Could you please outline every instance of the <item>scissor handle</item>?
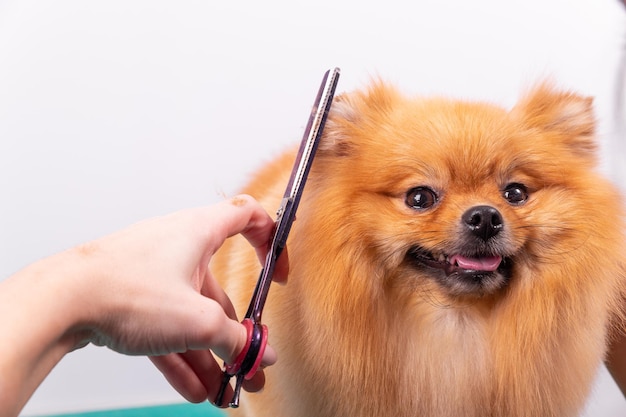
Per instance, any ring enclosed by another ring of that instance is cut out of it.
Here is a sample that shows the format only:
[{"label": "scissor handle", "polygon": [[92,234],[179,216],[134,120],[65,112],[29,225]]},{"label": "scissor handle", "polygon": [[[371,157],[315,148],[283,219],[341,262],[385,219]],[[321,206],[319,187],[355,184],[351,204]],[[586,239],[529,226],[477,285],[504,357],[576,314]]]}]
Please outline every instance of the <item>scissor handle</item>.
[{"label": "scissor handle", "polygon": [[246,344],[233,363],[225,365],[225,371],[232,376],[241,373],[246,380],[250,380],[257,371],[260,366],[263,355],[267,345],[268,333],[268,327],[262,324],[253,322],[251,319],[246,318],[242,322],[247,331],[247,339]]},{"label": "scissor handle", "polygon": [[251,319],[247,318],[241,322],[246,327],[247,335],[246,344],[232,364],[225,364],[224,371],[224,377],[215,401],[215,405],[222,407],[224,394],[231,377],[237,376],[237,382],[235,388],[235,392],[229,406],[234,408],[238,408],[241,386],[244,380],[250,380],[255,375],[259,368],[267,345],[268,337],[268,327]]}]

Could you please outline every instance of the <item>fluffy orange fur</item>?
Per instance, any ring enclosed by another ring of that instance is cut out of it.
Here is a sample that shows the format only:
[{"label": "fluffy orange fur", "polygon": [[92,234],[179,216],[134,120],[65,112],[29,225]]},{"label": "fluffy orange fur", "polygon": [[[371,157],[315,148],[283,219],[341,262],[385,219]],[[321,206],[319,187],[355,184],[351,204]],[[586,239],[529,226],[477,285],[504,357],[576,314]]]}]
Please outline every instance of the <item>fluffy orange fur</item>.
[{"label": "fluffy orange fur", "polygon": [[[619,314],[619,296],[624,290],[623,268],[624,240],[621,203],[616,190],[595,171],[596,163],[592,100],[541,83],[510,110],[487,104],[432,98],[408,98],[380,81],[367,90],[345,94],[335,98],[288,244],[290,263],[289,284],[272,287],[262,319],[270,328],[270,342],[280,355],[278,363],[267,370],[267,386],[261,394],[245,394],[235,415],[287,417],[440,416],[573,416],[582,408],[605,352],[612,318]],[[459,239],[462,213],[480,204],[498,209],[503,221],[502,239],[512,263],[510,278],[496,287],[461,292],[434,279],[428,267],[416,265],[409,259],[415,246],[442,254]],[[229,240],[211,265],[241,315],[245,312],[260,269],[254,253],[240,237]],[[243,192],[253,195],[271,212],[278,208],[296,153],[289,151],[259,171]],[[407,193],[418,186],[437,191],[436,205],[418,210],[407,205]],[[507,184],[523,184],[529,196],[522,204],[512,204],[502,196]]]}]

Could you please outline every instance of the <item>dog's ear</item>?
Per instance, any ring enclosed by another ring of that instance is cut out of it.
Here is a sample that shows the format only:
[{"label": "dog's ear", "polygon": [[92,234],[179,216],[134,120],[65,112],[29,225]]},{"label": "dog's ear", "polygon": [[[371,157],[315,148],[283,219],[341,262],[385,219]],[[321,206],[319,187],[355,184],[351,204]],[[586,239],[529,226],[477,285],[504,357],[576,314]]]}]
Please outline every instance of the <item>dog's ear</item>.
[{"label": "dog's ear", "polygon": [[558,141],[570,152],[574,155],[595,161],[596,154],[598,146],[595,137],[596,122],[593,107],[593,99],[589,97],[584,97],[571,92],[558,91],[550,84],[546,82],[536,87],[513,108],[512,115],[520,118],[524,126],[532,130],[537,130],[545,140]]},{"label": "dog's ear", "polygon": [[324,130],[324,134],[317,151],[322,155],[331,156],[349,156],[356,150],[354,141],[358,138],[362,139],[371,128],[380,124],[392,108],[398,96],[398,91],[379,80],[373,82],[369,89],[365,91],[357,91],[349,93],[344,93],[335,97],[331,106]]},{"label": "dog's ear", "polygon": [[352,142],[350,139],[350,133],[351,127],[359,123],[359,105],[360,97],[355,93],[344,93],[334,97],[325,126],[323,136],[319,145],[318,152],[320,155],[341,156],[347,156],[351,154]]}]

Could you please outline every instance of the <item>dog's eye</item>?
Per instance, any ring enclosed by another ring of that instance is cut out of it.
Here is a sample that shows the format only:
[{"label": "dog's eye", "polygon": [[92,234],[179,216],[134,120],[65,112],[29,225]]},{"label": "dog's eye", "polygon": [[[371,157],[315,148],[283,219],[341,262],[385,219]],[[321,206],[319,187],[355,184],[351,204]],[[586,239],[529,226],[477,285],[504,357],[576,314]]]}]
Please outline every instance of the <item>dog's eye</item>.
[{"label": "dog's eye", "polygon": [[406,205],[414,209],[421,210],[427,209],[433,206],[437,201],[437,194],[431,189],[427,187],[416,187],[411,189],[407,192],[405,201]]},{"label": "dog's eye", "polygon": [[528,198],[528,192],[527,188],[523,184],[515,183],[511,183],[506,186],[503,192],[503,196],[510,204],[515,205],[520,205],[526,202]]}]

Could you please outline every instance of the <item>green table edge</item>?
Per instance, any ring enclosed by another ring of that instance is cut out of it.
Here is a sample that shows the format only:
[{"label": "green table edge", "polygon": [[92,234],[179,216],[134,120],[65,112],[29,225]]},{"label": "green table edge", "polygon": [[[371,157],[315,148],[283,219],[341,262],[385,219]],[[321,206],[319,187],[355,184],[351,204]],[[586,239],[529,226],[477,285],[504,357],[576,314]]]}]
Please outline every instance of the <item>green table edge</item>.
[{"label": "green table edge", "polygon": [[179,417],[225,417],[226,415],[220,410],[208,403],[192,404],[176,404],[155,406],[135,408],[95,411],[67,414],[60,414],[50,415],[46,417]]}]

